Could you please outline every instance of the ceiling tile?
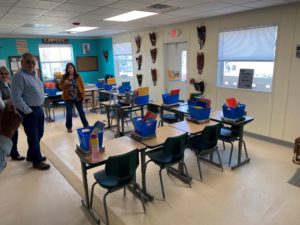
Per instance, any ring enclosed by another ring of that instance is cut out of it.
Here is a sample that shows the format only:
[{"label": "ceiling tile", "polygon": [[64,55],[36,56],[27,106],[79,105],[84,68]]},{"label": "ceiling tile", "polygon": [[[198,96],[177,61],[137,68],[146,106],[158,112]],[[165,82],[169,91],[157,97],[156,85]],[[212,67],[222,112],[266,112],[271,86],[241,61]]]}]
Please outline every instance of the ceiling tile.
[{"label": "ceiling tile", "polygon": [[232,6],[232,4],[220,2],[206,2],[208,3],[204,3],[191,7],[187,8],[195,11],[195,13],[196,13],[208,11],[213,10],[215,10],[228,7]]},{"label": "ceiling tile", "polygon": [[18,0],[0,0],[0,4],[1,8],[2,6],[6,7],[10,7],[14,5],[17,1]]},{"label": "ceiling tile", "polygon": [[105,18],[118,15],[123,13],[128,12],[127,10],[107,8],[108,7],[105,7],[101,8],[97,10],[93,11],[90,13],[89,14],[93,15],[97,15],[97,16]]},{"label": "ceiling tile", "polygon": [[54,16],[66,18],[71,18],[82,15],[84,13],[80,12],[76,12],[64,11],[56,10],[52,10],[44,14],[46,16]]},{"label": "ceiling tile", "polygon": [[30,20],[35,18],[37,16],[33,15],[18,14],[9,13],[5,15],[2,19],[9,20]]},{"label": "ceiling tile", "polygon": [[206,3],[210,1],[213,1],[211,0],[169,0],[165,2],[162,4],[168,5],[180,7],[184,8],[200,4],[201,3]]},{"label": "ceiling tile", "polygon": [[22,15],[29,15],[38,16],[48,11],[44,9],[25,8],[13,7],[10,11],[9,13],[12,13]]},{"label": "ceiling tile", "polygon": [[4,7],[0,6],[0,13],[3,14],[1,13],[6,13],[9,9],[9,7]]},{"label": "ceiling tile", "polygon": [[152,5],[154,4],[150,3],[139,3],[126,0],[122,0],[108,6],[109,8],[120,9],[131,11],[136,10],[140,10]]},{"label": "ceiling tile", "polygon": [[260,0],[222,0],[222,2],[224,2],[234,4],[243,4],[255,2],[262,1]]},{"label": "ceiling tile", "polygon": [[85,13],[96,9],[96,7],[95,6],[81,5],[75,4],[66,3],[62,4],[55,8],[55,10],[63,11],[78,12]]},{"label": "ceiling tile", "polygon": [[251,3],[243,4],[245,6],[254,8],[258,8],[270,6],[282,4],[283,4],[287,3],[283,0],[262,0],[260,1]]},{"label": "ceiling tile", "polygon": [[83,0],[85,1],[79,0],[69,0],[69,3],[74,3],[83,5],[92,6],[97,6],[99,7],[109,5],[113,3],[119,1],[117,0]]},{"label": "ceiling tile", "polygon": [[63,22],[69,19],[67,18],[55,16],[43,16],[45,15],[41,16],[37,18],[36,17],[36,21],[41,21],[41,23],[46,22],[44,23],[49,22],[54,22],[58,23],[59,22]]},{"label": "ceiling tile", "polygon": [[43,9],[50,9],[62,3],[50,1],[38,0],[20,0],[15,6],[15,7],[19,7],[23,8],[24,7],[28,8]]}]

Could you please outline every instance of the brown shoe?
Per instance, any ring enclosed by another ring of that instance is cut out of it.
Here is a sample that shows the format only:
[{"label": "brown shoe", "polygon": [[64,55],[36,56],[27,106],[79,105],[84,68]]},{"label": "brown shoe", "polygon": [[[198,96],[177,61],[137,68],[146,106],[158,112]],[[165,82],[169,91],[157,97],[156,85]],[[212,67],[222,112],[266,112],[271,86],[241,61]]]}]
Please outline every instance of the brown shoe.
[{"label": "brown shoe", "polygon": [[48,170],[50,167],[50,165],[41,161],[42,162],[40,162],[37,164],[33,164],[33,168],[40,170]]}]

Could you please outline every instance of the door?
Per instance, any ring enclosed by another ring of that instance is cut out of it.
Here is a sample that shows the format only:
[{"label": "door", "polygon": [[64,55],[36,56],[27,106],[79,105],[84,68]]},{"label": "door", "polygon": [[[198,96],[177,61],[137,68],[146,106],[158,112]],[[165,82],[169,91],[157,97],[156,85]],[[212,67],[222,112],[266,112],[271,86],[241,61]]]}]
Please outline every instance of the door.
[{"label": "door", "polygon": [[165,80],[164,84],[165,91],[169,92],[173,89],[180,89],[180,95],[179,99],[184,100],[186,100],[188,96],[188,89],[189,87],[187,81],[188,80],[187,73],[187,42],[180,42],[176,43],[171,43],[165,44]]}]

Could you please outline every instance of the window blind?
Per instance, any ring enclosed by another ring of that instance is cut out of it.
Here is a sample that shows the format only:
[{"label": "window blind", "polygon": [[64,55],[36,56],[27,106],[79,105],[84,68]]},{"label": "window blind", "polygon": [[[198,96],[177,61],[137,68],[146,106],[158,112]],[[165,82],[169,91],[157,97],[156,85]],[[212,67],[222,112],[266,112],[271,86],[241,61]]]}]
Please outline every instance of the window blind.
[{"label": "window blind", "polygon": [[131,55],[132,53],[132,46],[130,42],[125,42],[127,43],[119,43],[113,44],[113,51],[114,55]]}]

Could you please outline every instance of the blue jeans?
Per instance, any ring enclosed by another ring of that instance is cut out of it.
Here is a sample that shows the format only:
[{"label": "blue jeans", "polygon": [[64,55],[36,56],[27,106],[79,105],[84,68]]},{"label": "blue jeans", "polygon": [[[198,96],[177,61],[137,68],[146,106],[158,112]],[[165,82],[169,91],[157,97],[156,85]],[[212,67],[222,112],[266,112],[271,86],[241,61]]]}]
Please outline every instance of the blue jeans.
[{"label": "blue jeans", "polygon": [[65,101],[66,105],[66,127],[67,129],[71,129],[72,127],[72,120],[73,110],[73,106],[74,104],[79,114],[81,121],[83,125],[83,127],[88,127],[89,125],[84,112],[83,109],[82,101],[80,100],[67,100]]},{"label": "blue jeans", "polygon": [[17,129],[12,138],[12,143],[13,143],[10,155],[12,158],[18,158],[20,155],[17,148],[18,138],[18,131]]},{"label": "blue jeans", "polygon": [[33,164],[37,164],[42,161],[42,158],[40,146],[40,141],[43,136],[44,132],[44,112],[42,108],[43,107],[31,107],[31,108],[33,112],[29,114],[27,114],[21,113],[21,114],[23,118],[23,124],[22,122],[27,138],[28,146],[27,157],[28,159],[32,159]]}]

